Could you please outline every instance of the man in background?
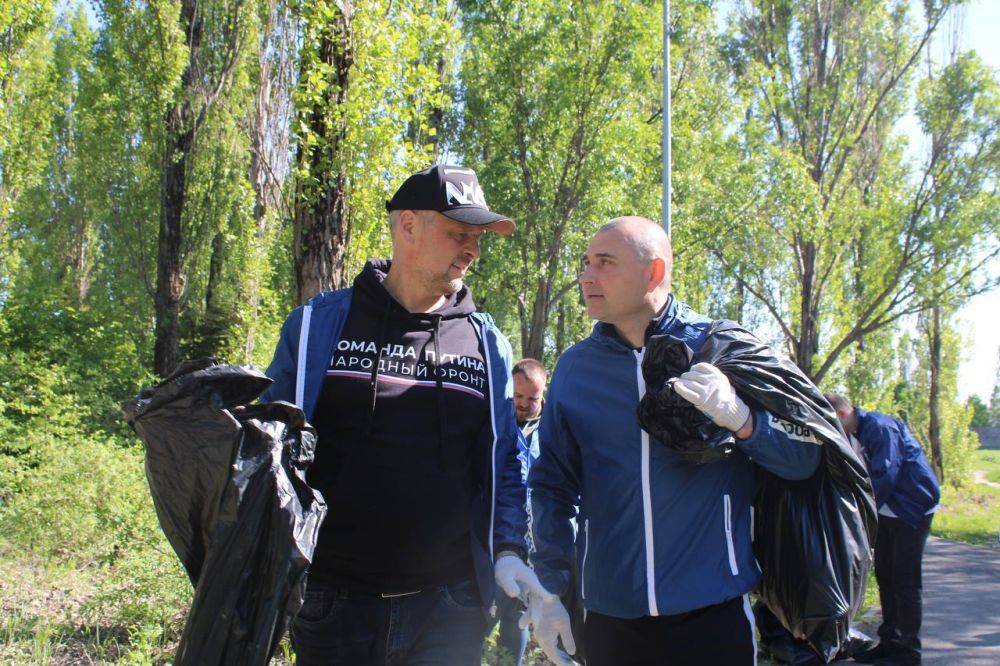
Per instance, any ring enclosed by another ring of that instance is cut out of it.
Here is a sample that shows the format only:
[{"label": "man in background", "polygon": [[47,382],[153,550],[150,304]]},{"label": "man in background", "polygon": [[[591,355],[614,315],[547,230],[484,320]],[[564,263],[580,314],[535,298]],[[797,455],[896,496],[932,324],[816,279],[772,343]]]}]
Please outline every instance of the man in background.
[{"label": "man in background", "polygon": [[525,458],[527,464],[522,466],[525,480],[531,463],[538,457],[538,426],[540,421],[547,379],[547,371],[540,361],[530,358],[524,358],[516,362],[512,370],[514,386],[514,401],[517,423],[524,437],[529,456]]},{"label": "man in background", "polygon": [[829,393],[825,396],[834,408],[846,432],[859,441],[868,465],[879,515],[878,532],[875,544],[875,575],[879,587],[882,611],[882,623],[878,630],[880,641],[875,647],[853,656],[856,661],[878,664],[919,664],[921,660],[921,645],[919,634],[922,616],[922,557],[932,520],[940,498],[939,483],[920,445],[903,422],[893,417],[855,407],[842,395]]},{"label": "man in background", "polygon": [[[547,373],[543,364],[534,358],[523,358],[515,363],[512,370],[514,395],[513,395],[517,424],[524,438],[518,457],[521,463],[522,482],[526,485],[531,463],[539,456],[538,432],[547,378]],[[519,622],[524,606],[520,599],[499,595],[497,599],[497,611],[499,619],[498,643],[514,660],[517,666],[523,665],[525,651],[529,640],[528,628],[519,628]]]}]

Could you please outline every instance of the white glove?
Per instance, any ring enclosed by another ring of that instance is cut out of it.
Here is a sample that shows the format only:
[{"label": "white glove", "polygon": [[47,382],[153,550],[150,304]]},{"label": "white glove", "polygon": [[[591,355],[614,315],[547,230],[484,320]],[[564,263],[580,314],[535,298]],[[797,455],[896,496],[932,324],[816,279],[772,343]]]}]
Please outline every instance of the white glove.
[{"label": "white glove", "polygon": [[694,365],[673,383],[673,388],[676,393],[696,407],[719,426],[734,432],[739,431],[747,422],[750,417],[750,409],[737,395],[727,377],[716,367],[710,363],[702,362]]},{"label": "white glove", "polygon": [[533,635],[547,657],[556,664],[563,666],[577,664],[558,648],[558,639],[562,638],[562,643],[566,651],[572,654],[576,652],[575,642],[572,634],[570,617],[558,597],[547,592],[548,598],[533,595],[529,596],[528,608],[519,621],[519,626],[522,630],[531,626]]},{"label": "white glove", "polygon": [[498,557],[494,569],[496,583],[509,597],[518,597],[525,599],[535,596],[553,599],[557,598],[544,588],[531,568],[515,555],[509,554]]}]

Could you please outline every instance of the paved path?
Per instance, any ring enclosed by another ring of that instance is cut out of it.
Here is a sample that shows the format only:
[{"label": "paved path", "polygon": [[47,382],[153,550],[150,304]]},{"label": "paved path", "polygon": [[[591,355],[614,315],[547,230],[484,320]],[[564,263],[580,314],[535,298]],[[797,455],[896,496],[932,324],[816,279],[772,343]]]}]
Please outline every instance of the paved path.
[{"label": "paved path", "polygon": [[978,547],[931,537],[928,541],[923,563],[924,613],[922,635],[924,664],[931,666],[940,666],[957,664],[973,666],[997,666],[1000,662],[1000,550]]},{"label": "paved path", "polygon": [[987,478],[987,473],[982,470],[977,470],[973,472],[973,480],[975,484],[983,484],[992,487],[996,488],[1000,488],[1000,483],[993,482]]}]

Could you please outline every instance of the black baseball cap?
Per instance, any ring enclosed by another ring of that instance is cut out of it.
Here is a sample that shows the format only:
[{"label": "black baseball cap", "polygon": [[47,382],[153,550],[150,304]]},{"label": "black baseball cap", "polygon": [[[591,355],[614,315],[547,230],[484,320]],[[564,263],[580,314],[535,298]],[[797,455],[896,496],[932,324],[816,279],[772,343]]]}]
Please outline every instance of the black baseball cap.
[{"label": "black baseball cap", "polygon": [[400,210],[429,210],[436,211],[449,218],[465,224],[488,227],[490,231],[506,236],[514,232],[515,224],[509,217],[490,211],[474,170],[462,166],[438,164],[408,177],[386,204],[387,211]]}]

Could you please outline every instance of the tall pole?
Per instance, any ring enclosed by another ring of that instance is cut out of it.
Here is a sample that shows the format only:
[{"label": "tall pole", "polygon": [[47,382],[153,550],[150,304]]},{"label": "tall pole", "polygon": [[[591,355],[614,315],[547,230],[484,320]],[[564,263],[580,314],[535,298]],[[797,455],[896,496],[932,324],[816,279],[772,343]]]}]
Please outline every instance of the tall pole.
[{"label": "tall pole", "polygon": [[663,157],[662,176],[662,203],[663,225],[668,237],[671,235],[671,212],[670,203],[671,181],[671,138],[670,130],[671,110],[670,77],[670,39],[671,35],[670,18],[670,5],[669,0],[663,0],[663,85],[662,116],[663,120],[662,133],[662,153]]}]

